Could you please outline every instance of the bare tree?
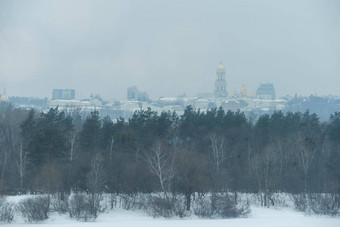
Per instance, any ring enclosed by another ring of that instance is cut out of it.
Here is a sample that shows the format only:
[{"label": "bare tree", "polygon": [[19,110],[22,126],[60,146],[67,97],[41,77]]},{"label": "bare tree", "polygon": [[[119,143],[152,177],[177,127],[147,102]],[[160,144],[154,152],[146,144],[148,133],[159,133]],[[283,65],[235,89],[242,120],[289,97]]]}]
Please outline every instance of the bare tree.
[{"label": "bare tree", "polygon": [[250,181],[252,173],[252,154],[253,150],[252,146],[248,143],[247,147],[248,155],[248,179],[247,183],[248,185],[248,189],[250,189]]},{"label": "bare tree", "polygon": [[90,213],[94,215],[94,217],[97,217],[97,214],[100,210],[100,202],[102,198],[101,195],[102,195],[102,191],[106,181],[106,175],[104,167],[104,162],[102,156],[98,154],[95,154],[91,162],[91,168],[89,174],[88,172],[87,186],[91,194],[89,196],[89,205]]},{"label": "bare tree", "polygon": [[112,162],[113,152],[114,139],[114,135],[113,137],[112,135],[110,145],[109,155],[109,159],[110,163]]},{"label": "bare tree", "polygon": [[315,144],[315,140],[314,142],[313,139],[306,136],[301,133],[297,135],[296,140],[296,152],[297,162],[303,173],[304,177],[304,192],[307,193],[307,177],[309,170],[310,166],[317,151]]},{"label": "bare tree", "polygon": [[[155,175],[158,179],[162,191],[167,198],[167,191],[169,191],[170,183],[170,182],[174,175],[174,157],[172,157],[168,156],[161,142],[156,142],[153,146],[151,150],[151,152],[146,153],[145,156],[145,160],[148,166],[150,172]],[[165,185],[168,184],[168,187]]]},{"label": "bare tree", "polygon": [[284,142],[280,137],[276,137],[272,142],[274,146],[275,147],[276,147],[275,151],[276,151],[279,157],[278,156],[279,160],[279,173],[281,174],[283,171],[284,154]]},{"label": "bare tree", "polygon": [[228,142],[226,138],[222,136],[217,136],[215,133],[211,135],[210,134],[209,138],[211,142],[212,149],[211,150],[211,154],[212,160],[216,169],[218,175],[219,173],[220,175],[221,166],[225,161],[232,158],[233,154],[231,153],[231,149],[228,149],[227,144],[228,146]]},{"label": "bare tree", "polygon": [[75,108],[67,109],[66,107],[66,114],[68,114],[68,116],[72,117],[73,121],[73,128],[70,132],[68,136],[69,143],[70,143],[69,155],[68,162],[69,160],[68,173],[68,177],[69,185],[72,178],[73,172],[73,165],[75,157],[75,153],[76,143],[78,142],[79,138],[79,132],[82,124],[80,115],[81,113],[81,109],[79,108],[73,107]]},{"label": "bare tree", "polygon": [[3,189],[5,176],[6,174],[10,174],[10,171],[6,172],[9,165],[12,160],[12,156],[14,159],[17,148],[21,143],[20,137],[20,126],[21,122],[26,116],[26,112],[19,109],[14,109],[11,105],[7,105],[0,104],[0,111],[1,112],[0,119],[0,175],[1,173],[0,180],[0,191]]},{"label": "bare tree", "polygon": [[264,206],[269,206],[268,200],[271,199],[269,197],[270,192],[269,192],[273,175],[276,164],[279,157],[279,152],[274,141],[266,146],[264,150],[264,154],[262,162],[263,166],[264,188],[265,195],[264,198]]},{"label": "bare tree", "polygon": [[68,180],[71,181],[73,173],[73,164],[75,156],[75,145],[78,140],[79,136],[79,132],[77,128],[73,130],[72,130],[68,138],[70,143],[69,158],[68,176]]},{"label": "bare tree", "polygon": [[9,121],[0,123],[0,164],[1,168],[0,185],[0,193],[4,188],[4,178],[9,158],[11,154],[13,146],[12,133],[12,129],[8,122]]},{"label": "bare tree", "polygon": [[102,190],[106,180],[106,174],[105,174],[103,158],[98,154],[96,154],[92,160],[91,163],[91,169],[89,173],[88,172],[88,177],[87,184],[89,191],[93,194],[101,193]]},{"label": "bare tree", "polygon": [[273,177],[276,165],[278,161],[279,157],[279,152],[276,147],[276,143],[275,142],[271,142],[264,147],[264,149],[259,152],[255,154],[255,158],[253,159],[254,173],[256,177],[258,182],[259,190],[261,193],[261,205],[265,206],[269,206],[268,200],[269,202],[270,198],[270,188],[273,184]]},{"label": "bare tree", "polygon": [[17,158],[16,163],[17,169],[19,177],[19,183],[20,181],[19,190],[22,194],[23,193],[24,185],[24,178],[26,174],[27,155],[27,152],[24,151],[22,143],[21,143],[17,146],[16,153]]}]

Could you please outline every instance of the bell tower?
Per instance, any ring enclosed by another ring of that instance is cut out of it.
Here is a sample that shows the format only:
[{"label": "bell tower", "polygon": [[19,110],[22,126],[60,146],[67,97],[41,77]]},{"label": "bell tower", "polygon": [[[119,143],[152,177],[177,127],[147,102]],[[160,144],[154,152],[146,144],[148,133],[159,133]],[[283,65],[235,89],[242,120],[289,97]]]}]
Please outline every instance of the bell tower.
[{"label": "bell tower", "polygon": [[6,92],[6,90],[4,87],[3,94],[1,96],[1,102],[9,102],[9,99]]},{"label": "bell tower", "polygon": [[226,98],[227,96],[226,86],[225,75],[225,69],[221,61],[217,68],[216,72],[217,78],[215,82],[215,86],[214,97],[217,98]]}]

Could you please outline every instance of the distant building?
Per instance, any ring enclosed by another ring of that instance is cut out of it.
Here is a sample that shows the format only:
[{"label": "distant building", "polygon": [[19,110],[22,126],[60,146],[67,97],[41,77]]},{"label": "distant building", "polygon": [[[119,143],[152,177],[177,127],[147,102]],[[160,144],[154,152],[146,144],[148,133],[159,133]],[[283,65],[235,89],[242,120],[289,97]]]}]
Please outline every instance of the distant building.
[{"label": "distant building", "polygon": [[195,95],[197,96],[196,97],[205,99],[209,99],[213,98],[213,93],[199,93]]},{"label": "distant building", "polygon": [[121,101],[120,104],[120,109],[124,111],[130,111],[132,113],[135,111],[137,111],[141,109],[141,104],[142,106],[141,102],[135,101]]},{"label": "distant building", "polygon": [[209,99],[205,99],[199,98],[200,99],[196,99],[194,103],[194,107],[197,109],[205,110],[209,109],[209,108],[211,105],[211,103]]},{"label": "distant building", "polygon": [[225,69],[221,61],[216,71],[217,78],[215,82],[215,86],[214,97],[217,98],[226,98],[227,96],[226,86],[225,75]]},{"label": "distant building", "polygon": [[220,106],[226,111],[235,111],[240,110],[248,105],[247,104],[245,101],[241,100],[226,100],[222,102]]},{"label": "distant building", "polygon": [[140,92],[137,87],[138,86],[132,86],[127,89],[127,99],[130,101],[135,101],[150,102],[151,100],[149,98],[148,94],[145,92]]},{"label": "distant building", "polygon": [[182,106],[183,104],[183,100],[181,98],[173,97],[161,97],[153,103],[157,104],[156,105],[161,107],[168,106]]},{"label": "distant building", "polygon": [[89,102],[90,100],[91,105],[95,106],[99,106],[103,105],[103,100],[99,94],[94,94],[96,95],[91,94],[90,97]]},{"label": "distant building", "polygon": [[1,96],[1,102],[9,102],[9,98],[6,93],[6,89],[4,87],[3,94]]},{"label": "distant building", "polygon": [[250,93],[249,94],[246,88],[244,83],[243,85],[242,83],[242,86],[239,92],[238,92],[235,90],[230,97],[233,99],[240,100],[240,99],[245,100],[253,99],[257,96],[256,95],[255,91]]},{"label": "distant building", "polygon": [[264,84],[259,84],[261,85],[257,88],[256,95],[258,99],[270,99],[275,100],[276,98],[276,94],[274,86],[272,83],[262,83]]},{"label": "distant building", "polygon": [[53,89],[52,96],[52,100],[74,100],[75,98],[75,90],[73,89]]}]

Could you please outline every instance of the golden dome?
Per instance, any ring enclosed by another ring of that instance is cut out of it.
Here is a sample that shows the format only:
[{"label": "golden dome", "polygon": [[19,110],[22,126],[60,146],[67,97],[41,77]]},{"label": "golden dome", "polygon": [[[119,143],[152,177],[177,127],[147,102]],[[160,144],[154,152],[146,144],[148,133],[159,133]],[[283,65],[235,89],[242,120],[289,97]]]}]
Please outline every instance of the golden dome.
[{"label": "golden dome", "polygon": [[220,70],[224,70],[224,67],[221,61],[219,65],[218,66],[219,71]]},{"label": "golden dome", "polygon": [[243,84],[240,92],[242,93],[240,94],[246,95],[247,93],[247,91],[244,84]]},{"label": "golden dome", "polygon": [[6,89],[4,87],[3,94],[1,96],[1,101],[4,102],[8,102],[9,100],[9,99],[6,93]]}]

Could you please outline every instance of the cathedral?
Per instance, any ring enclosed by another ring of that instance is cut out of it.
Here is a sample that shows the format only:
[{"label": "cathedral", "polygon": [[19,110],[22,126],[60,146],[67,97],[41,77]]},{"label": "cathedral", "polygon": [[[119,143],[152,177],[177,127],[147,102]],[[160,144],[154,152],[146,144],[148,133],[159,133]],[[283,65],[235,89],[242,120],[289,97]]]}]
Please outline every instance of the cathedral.
[{"label": "cathedral", "polygon": [[226,87],[225,74],[225,69],[221,61],[216,71],[217,78],[215,82],[215,86],[214,97],[217,98],[226,98],[228,94],[227,93]]}]

